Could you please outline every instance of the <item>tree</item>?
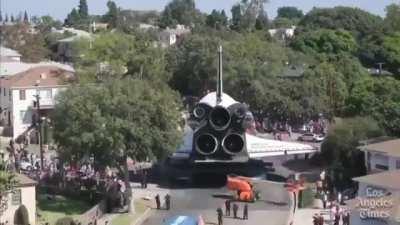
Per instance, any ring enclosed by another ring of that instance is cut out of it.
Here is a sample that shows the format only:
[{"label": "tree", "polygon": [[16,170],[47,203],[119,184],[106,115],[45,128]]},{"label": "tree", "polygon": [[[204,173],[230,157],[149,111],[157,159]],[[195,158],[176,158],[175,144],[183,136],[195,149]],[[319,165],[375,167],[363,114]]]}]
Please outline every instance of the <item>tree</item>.
[{"label": "tree", "polygon": [[338,29],[342,29],[346,30],[350,32],[358,39],[370,34],[382,32],[383,26],[383,20],[378,16],[374,15],[370,13],[357,8],[345,7],[340,6],[332,8],[315,8],[305,15],[299,23],[302,29],[311,30],[316,30],[320,28],[331,29],[335,30]]},{"label": "tree", "polygon": [[168,56],[168,68],[172,71],[173,75],[171,82],[171,86],[185,95],[191,95],[202,96],[206,91],[215,87],[215,77],[217,72],[216,59],[216,51],[218,44],[218,39],[214,37],[210,37],[201,35],[191,35],[184,39],[183,43],[176,49],[170,49]]},{"label": "tree", "polygon": [[85,30],[89,30],[89,26],[90,22],[89,19],[88,8],[86,0],[80,0],[78,8],[78,10],[74,7],[71,11],[67,16],[67,17],[64,22],[65,25],[68,26],[78,29]]},{"label": "tree", "polygon": [[[364,160],[364,156],[361,151],[357,149],[360,144],[359,142],[367,139],[382,136],[384,133],[376,121],[368,117],[357,117],[353,118],[347,118],[342,120],[338,119],[329,133],[326,139],[321,146],[321,151],[323,158],[333,170],[335,179],[335,184],[338,189],[342,190],[351,184],[351,178],[359,176],[365,175],[366,171]],[[338,170],[338,168],[342,168],[342,170]]]},{"label": "tree", "polygon": [[174,27],[179,24],[187,26],[193,26],[201,23],[201,15],[200,11],[196,8],[194,0],[172,0],[165,8],[160,18],[159,25],[164,28],[167,27]]},{"label": "tree", "polygon": [[80,19],[80,16],[77,10],[75,9],[77,8],[73,8],[71,12],[67,16],[66,21],[65,19],[65,24],[68,26],[72,26],[78,23]]},{"label": "tree", "polygon": [[4,42],[4,45],[10,48],[17,50],[21,54],[24,61],[33,62],[38,62],[44,60],[48,56],[49,52],[46,48],[44,40],[42,34],[38,33],[36,34],[31,32],[30,27],[28,24],[19,23],[12,26],[3,27],[5,28],[2,31],[1,37]]},{"label": "tree", "polygon": [[5,22],[8,22],[9,20],[8,14],[6,14],[5,18]]},{"label": "tree", "polygon": [[107,22],[111,28],[115,28],[118,26],[119,14],[119,10],[115,2],[113,1],[108,1],[107,3],[108,11],[103,17],[104,22]]},{"label": "tree", "polygon": [[268,29],[269,25],[269,21],[267,13],[266,14],[265,10],[262,10],[259,14],[256,20],[255,27],[256,30],[259,30]]},{"label": "tree", "polygon": [[356,86],[353,90],[347,101],[347,108],[350,116],[357,115],[373,117],[376,121],[378,121],[381,127],[385,128],[388,134],[400,136],[399,114],[400,96],[398,91],[400,87],[400,83],[398,80],[388,77],[373,78],[363,80],[361,84]]},{"label": "tree", "polygon": [[0,14],[0,22],[3,22],[3,17],[1,11]]},{"label": "tree", "polygon": [[48,15],[47,15],[39,18],[35,23],[42,34],[45,34],[50,32],[52,28],[60,29],[62,26],[62,22],[58,20],[56,20],[50,16]]},{"label": "tree", "polygon": [[110,33],[103,33],[98,35],[92,40],[81,40],[74,44],[75,54],[74,60],[76,69],[82,72],[80,76],[81,82],[93,82],[97,80],[105,80],[122,76],[132,76],[136,78],[142,78],[146,80],[159,81],[167,82],[170,78],[170,73],[166,67],[167,62],[165,50],[153,46],[150,41],[145,38],[141,39],[137,37],[119,32],[114,32]]},{"label": "tree", "polygon": [[400,32],[397,32],[383,37],[383,40],[381,48],[383,58],[384,58],[387,65],[386,65],[389,70],[396,74],[400,72],[399,70],[400,66]]},{"label": "tree", "polygon": [[81,19],[87,19],[89,15],[87,1],[85,0],[80,0],[80,2],[78,8],[79,8],[78,11],[79,15]]},{"label": "tree", "polygon": [[[8,195],[9,191],[13,189],[13,188],[17,183],[17,181],[15,179],[15,175],[8,171],[4,162],[5,161],[0,160],[0,200],[3,204],[4,203],[8,204]],[[1,216],[4,212],[2,211],[3,207],[0,207],[0,214]]]},{"label": "tree", "polygon": [[389,5],[386,8],[386,17],[384,20],[384,22],[388,29],[394,31],[400,31],[400,5],[394,3]]},{"label": "tree", "polygon": [[216,28],[220,29],[227,26],[228,20],[224,10],[223,10],[220,12],[216,10],[213,10],[210,15],[207,16],[206,21],[206,25],[210,26],[208,27]]},{"label": "tree", "polygon": [[311,55],[320,54],[338,54],[347,53],[351,54],[356,52],[357,48],[357,43],[353,37],[350,33],[344,30],[334,30],[318,29],[318,30],[306,32],[296,36],[291,45],[295,49]]},{"label": "tree", "polygon": [[303,11],[295,7],[285,6],[287,7],[282,7],[278,8],[277,15],[278,18],[283,18],[292,19],[300,19],[304,16]]},{"label": "tree", "polygon": [[289,28],[295,25],[295,22],[294,21],[284,17],[279,17],[275,18],[273,22],[273,26],[276,28]]},{"label": "tree", "polygon": [[10,20],[12,23],[15,22],[14,16],[12,14]]},{"label": "tree", "polygon": [[24,13],[24,20],[23,18],[24,23],[29,23],[29,18],[26,10]]},{"label": "tree", "polygon": [[231,10],[232,14],[232,29],[245,31],[250,31],[254,29],[255,29],[256,21],[259,16],[259,14],[263,12],[264,10],[264,5],[269,1],[267,0],[242,0],[241,2],[234,5]]},{"label": "tree", "polygon": [[124,175],[127,190],[128,202],[130,202],[131,192],[127,162],[128,157],[138,161],[147,160],[161,160],[178,146],[181,136],[179,129],[180,119],[180,106],[178,96],[166,86],[161,84],[155,85],[147,81],[128,79],[116,79],[100,85],[80,85],[72,87],[61,94],[58,99],[53,118],[54,124],[54,138],[59,148],[60,155],[68,159],[75,157],[79,158],[85,155],[93,155],[97,165],[115,167]]}]

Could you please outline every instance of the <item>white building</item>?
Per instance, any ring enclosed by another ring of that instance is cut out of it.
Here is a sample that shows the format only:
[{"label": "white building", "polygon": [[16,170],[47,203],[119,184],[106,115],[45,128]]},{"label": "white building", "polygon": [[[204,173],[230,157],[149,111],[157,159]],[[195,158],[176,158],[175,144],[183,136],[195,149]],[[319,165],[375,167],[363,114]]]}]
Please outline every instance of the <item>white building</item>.
[{"label": "white building", "polygon": [[39,95],[40,115],[42,117],[47,117],[49,113],[54,107],[54,101],[55,97],[59,92],[67,87],[66,81],[73,79],[74,73],[55,66],[43,66],[41,67],[36,67],[12,76],[4,77],[0,79],[0,105],[1,109],[0,120],[2,125],[6,128],[5,131],[14,139],[27,135],[32,128],[33,122],[37,120],[36,96]]},{"label": "white building", "polygon": [[383,171],[400,169],[400,139],[395,139],[393,140],[385,141],[377,143],[366,145],[359,147],[361,151],[365,152],[365,158],[366,166],[368,173],[374,173]]},{"label": "white building", "polygon": [[180,40],[182,39],[184,35],[190,33],[190,29],[187,28],[183,25],[177,25],[175,29],[172,29],[168,28],[164,30],[159,33],[159,41],[161,45],[161,47],[165,48],[166,47],[171,46],[175,44]]},{"label": "white building", "polygon": [[1,216],[0,214],[0,224],[21,224],[27,220],[28,224],[35,225],[36,223],[36,192],[35,187],[37,183],[33,180],[24,175],[20,174],[15,174],[15,178],[17,182],[17,185],[12,193],[9,193],[6,195],[7,201],[6,207],[2,206],[5,210]]},{"label": "white building", "polygon": [[268,31],[271,36],[277,38],[281,40],[285,40],[293,37],[295,32],[296,26],[293,26],[289,28],[285,28],[269,29]]},{"label": "white building", "polygon": [[351,212],[351,219],[350,224],[383,225],[398,225],[400,222],[400,170],[393,170],[354,178],[352,179],[358,183],[358,189],[357,198],[347,202]]},{"label": "white building", "polygon": [[18,52],[12,49],[1,46],[0,47],[0,62],[20,62],[21,60],[21,54]]}]

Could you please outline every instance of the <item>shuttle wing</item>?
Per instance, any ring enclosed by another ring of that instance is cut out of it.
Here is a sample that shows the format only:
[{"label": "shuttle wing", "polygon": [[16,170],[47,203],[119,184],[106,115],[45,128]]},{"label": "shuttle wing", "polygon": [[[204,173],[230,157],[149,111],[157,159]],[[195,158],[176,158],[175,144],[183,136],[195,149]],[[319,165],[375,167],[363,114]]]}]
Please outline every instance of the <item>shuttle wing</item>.
[{"label": "shuttle wing", "polygon": [[293,142],[287,142],[283,141],[273,140],[262,138],[246,133],[245,136],[247,148],[248,153],[250,158],[259,158],[271,156],[286,155],[293,154],[297,154],[312,153],[317,151],[317,149],[310,145]]},{"label": "shuttle wing", "polygon": [[185,125],[184,132],[183,140],[181,144],[178,148],[176,152],[173,153],[173,157],[176,158],[189,158],[190,155],[192,151],[193,143],[193,137],[194,131],[187,125]]}]

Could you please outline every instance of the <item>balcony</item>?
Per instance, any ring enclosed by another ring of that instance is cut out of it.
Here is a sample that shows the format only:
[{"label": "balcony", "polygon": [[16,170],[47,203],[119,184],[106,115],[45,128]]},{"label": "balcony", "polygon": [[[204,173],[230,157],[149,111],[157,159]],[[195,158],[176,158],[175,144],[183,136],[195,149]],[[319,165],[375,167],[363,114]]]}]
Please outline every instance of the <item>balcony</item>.
[{"label": "balcony", "polygon": [[[39,100],[41,110],[42,109],[50,109],[54,108],[55,102],[55,100],[50,98],[44,98]],[[37,107],[36,101],[34,101],[33,104],[33,108],[36,109]]]}]

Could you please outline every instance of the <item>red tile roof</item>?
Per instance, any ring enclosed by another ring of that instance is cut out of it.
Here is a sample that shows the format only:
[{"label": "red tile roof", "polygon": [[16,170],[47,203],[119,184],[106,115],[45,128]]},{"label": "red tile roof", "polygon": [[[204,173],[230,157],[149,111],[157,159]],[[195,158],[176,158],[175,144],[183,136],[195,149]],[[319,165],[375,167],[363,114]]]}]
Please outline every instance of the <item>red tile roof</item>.
[{"label": "red tile roof", "polygon": [[41,67],[36,67],[20,73],[7,77],[1,79],[0,82],[1,86],[4,87],[6,86],[10,88],[29,87],[33,87],[37,85],[42,86],[48,87],[61,85],[65,85],[67,81],[73,80],[74,76],[72,72],[64,70],[58,67],[52,66],[43,66]]}]

